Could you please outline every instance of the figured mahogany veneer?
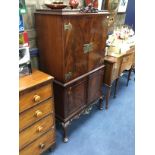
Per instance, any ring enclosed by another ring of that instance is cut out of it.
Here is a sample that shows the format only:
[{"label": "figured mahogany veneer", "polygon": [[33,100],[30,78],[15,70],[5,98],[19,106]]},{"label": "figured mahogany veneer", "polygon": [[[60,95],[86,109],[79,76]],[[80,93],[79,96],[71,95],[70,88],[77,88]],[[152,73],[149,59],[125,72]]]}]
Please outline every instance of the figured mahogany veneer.
[{"label": "figured mahogany veneer", "polygon": [[40,59],[40,68],[48,73],[52,73],[55,79],[63,83],[67,82],[76,78],[94,69],[103,65],[105,49],[105,46],[108,28],[107,26],[108,24],[109,16],[108,12],[96,13],[97,14],[89,13],[70,12],[48,11],[40,10],[35,13],[35,23],[37,35],[37,45],[39,49]]},{"label": "figured mahogany veneer", "polygon": [[64,142],[68,142],[67,131],[67,127],[73,119],[78,118],[81,114],[89,112],[93,104],[97,103],[97,101],[100,101],[99,107],[102,109],[102,85],[104,70],[104,61],[105,47],[108,28],[109,22],[109,16],[110,16],[108,12],[90,13],[79,13],[78,11],[58,10],[37,10],[35,13],[35,21],[37,36],[37,44],[39,49],[40,61],[40,69],[49,74],[53,75],[55,79],[53,84],[54,90],[56,114],[56,118],[61,122],[64,132]]},{"label": "figured mahogany veneer", "polygon": [[55,114],[53,96],[53,87],[51,87],[53,82],[53,77],[46,74],[42,72],[37,70],[33,70],[32,74],[26,76],[20,77],[19,82],[19,132],[20,130],[19,137],[19,147],[20,155],[27,155],[32,154],[39,155],[50,147],[53,147],[55,143]]}]

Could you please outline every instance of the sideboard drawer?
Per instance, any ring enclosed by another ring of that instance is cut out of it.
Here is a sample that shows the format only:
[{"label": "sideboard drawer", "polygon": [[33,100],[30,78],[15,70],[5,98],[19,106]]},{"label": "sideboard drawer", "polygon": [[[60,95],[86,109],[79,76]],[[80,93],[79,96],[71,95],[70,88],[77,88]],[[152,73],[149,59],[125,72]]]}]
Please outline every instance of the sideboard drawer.
[{"label": "sideboard drawer", "polygon": [[33,141],[44,133],[48,131],[50,128],[54,128],[54,123],[55,125],[53,115],[49,114],[48,116],[42,119],[38,122],[34,124],[20,133],[19,139],[20,149],[24,147],[28,144]]},{"label": "sideboard drawer", "polygon": [[122,60],[122,66],[121,64],[120,74],[125,70],[129,70],[131,67],[133,63],[133,53],[131,53],[131,54],[124,56]]},{"label": "sideboard drawer", "polygon": [[50,147],[55,141],[55,134],[54,129],[49,131],[48,132],[32,143],[20,151],[20,155],[38,155],[42,153]]},{"label": "sideboard drawer", "polygon": [[30,108],[35,105],[39,103],[40,102],[44,101],[44,100],[48,99],[48,98],[53,96],[53,91],[51,87],[51,83],[47,84],[37,88],[38,87],[34,88],[28,92],[24,93],[25,92],[21,93],[20,94],[20,98],[19,96],[20,101],[19,112],[21,112],[29,108]]},{"label": "sideboard drawer", "polygon": [[18,119],[20,119],[19,123],[20,121],[19,125],[20,129],[21,130],[29,126],[42,118],[46,116],[50,113],[53,113],[53,99],[49,98],[51,99],[49,99],[46,101],[45,101],[42,103],[26,111],[24,111],[24,112],[20,114],[20,118]]}]

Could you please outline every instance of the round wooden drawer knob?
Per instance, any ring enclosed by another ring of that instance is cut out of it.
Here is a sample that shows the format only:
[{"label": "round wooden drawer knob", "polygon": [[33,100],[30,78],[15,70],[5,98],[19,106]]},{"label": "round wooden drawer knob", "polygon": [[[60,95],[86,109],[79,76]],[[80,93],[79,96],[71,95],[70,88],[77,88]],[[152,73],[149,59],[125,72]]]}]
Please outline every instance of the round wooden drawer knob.
[{"label": "round wooden drawer knob", "polygon": [[40,98],[42,98],[38,95],[34,95],[34,101],[36,102],[40,101]]},{"label": "round wooden drawer knob", "polygon": [[39,143],[39,147],[42,149],[43,149],[45,148],[45,144],[41,143],[40,145]]},{"label": "round wooden drawer knob", "polygon": [[38,110],[35,112],[35,116],[38,117],[42,116],[43,113],[39,110]]},{"label": "round wooden drawer knob", "polygon": [[43,127],[42,126],[38,126],[37,128],[37,132],[41,132],[43,129]]}]

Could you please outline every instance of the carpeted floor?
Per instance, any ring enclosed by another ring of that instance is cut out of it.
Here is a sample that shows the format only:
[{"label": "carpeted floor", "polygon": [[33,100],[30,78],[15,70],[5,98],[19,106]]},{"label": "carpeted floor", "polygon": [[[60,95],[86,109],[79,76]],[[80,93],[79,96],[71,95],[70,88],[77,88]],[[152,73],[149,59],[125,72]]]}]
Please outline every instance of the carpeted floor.
[{"label": "carpeted floor", "polygon": [[[89,115],[83,115],[77,120],[73,121],[68,130],[69,139],[69,143],[62,143],[62,131],[60,126],[57,126],[57,140],[55,149],[51,152],[47,152],[43,155],[134,155],[135,149],[135,109],[134,111],[135,105],[135,86],[134,75],[132,72],[128,88],[127,86],[126,88],[127,74],[125,74],[120,78],[117,93],[117,97],[113,100],[113,88],[112,86],[111,96],[109,102],[109,109],[100,111],[95,105]],[[105,98],[103,102],[105,106]],[[103,91],[104,93],[104,86]]]}]

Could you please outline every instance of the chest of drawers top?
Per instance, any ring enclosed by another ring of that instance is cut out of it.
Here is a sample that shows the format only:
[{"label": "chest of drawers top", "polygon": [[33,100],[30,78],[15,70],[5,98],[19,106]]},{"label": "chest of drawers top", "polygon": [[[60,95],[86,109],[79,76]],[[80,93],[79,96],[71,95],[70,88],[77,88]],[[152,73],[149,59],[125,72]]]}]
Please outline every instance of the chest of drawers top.
[{"label": "chest of drawers top", "polygon": [[20,77],[19,82],[19,93],[21,93],[34,87],[42,84],[53,80],[55,78],[51,76],[38,70],[33,70],[33,73],[31,75]]}]

